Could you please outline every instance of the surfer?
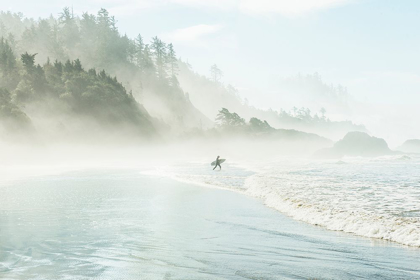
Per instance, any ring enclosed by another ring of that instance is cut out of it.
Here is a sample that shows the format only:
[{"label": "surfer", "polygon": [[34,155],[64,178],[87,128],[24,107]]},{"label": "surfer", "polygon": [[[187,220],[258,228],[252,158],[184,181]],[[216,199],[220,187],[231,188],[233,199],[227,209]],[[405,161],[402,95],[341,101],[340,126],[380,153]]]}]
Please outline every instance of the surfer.
[{"label": "surfer", "polygon": [[216,167],[219,166],[219,167],[221,171],[221,167],[220,162],[219,160],[220,156],[217,156],[215,163],[215,167],[213,169],[214,171]]}]

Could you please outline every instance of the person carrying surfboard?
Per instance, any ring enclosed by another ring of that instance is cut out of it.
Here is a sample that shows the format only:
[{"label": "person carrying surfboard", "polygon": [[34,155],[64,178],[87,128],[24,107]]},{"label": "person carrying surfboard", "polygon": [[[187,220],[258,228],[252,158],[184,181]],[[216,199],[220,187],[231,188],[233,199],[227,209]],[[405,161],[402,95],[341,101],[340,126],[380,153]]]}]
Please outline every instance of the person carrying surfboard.
[{"label": "person carrying surfboard", "polygon": [[221,171],[220,159],[219,161],[220,156],[217,156],[215,163],[215,165],[213,169],[214,171],[216,167],[219,166],[219,167]]}]

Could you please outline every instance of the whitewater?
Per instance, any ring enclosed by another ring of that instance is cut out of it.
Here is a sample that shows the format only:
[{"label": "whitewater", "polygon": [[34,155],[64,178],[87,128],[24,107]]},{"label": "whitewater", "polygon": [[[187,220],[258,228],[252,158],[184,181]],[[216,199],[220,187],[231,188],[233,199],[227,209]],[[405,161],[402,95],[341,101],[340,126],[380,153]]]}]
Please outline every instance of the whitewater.
[{"label": "whitewater", "polygon": [[150,175],[170,177],[176,180],[207,187],[226,189],[261,199],[263,203],[291,217],[296,220],[323,227],[330,230],[341,231],[370,238],[376,238],[391,241],[410,246],[420,247],[420,155],[396,155],[376,158],[346,158],[339,160],[324,160],[285,158],[269,161],[236,162],[228,159],[221,171],[213,171],[208,162],[204,161],[186,162],[156,167],[143,173]]}]

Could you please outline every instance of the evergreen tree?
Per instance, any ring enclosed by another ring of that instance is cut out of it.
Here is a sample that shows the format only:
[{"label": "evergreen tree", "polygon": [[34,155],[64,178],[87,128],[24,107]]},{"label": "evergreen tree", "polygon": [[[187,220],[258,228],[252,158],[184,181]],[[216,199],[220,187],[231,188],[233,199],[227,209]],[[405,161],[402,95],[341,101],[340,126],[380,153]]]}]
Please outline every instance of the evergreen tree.
[{"label": "evergreen tree", "polygon": [[8,75],[13,72],[16,66],[16,63],[14,53],[7,40],[6,40],[2,37],[0,40],[0,68],[4,77],[10,76]]},{"label": "evergreen tree", "polygon": [[63,59],[66,57],[61,40],[60,39],[59,24],[55,22],[51,29],[50,43],[49,47],[52,53],[53,57],[55,57],[57,59]]},{"label": "evergreen tree", "polygon": [[179,70],[177,57],[172,43],[171,42],[168,46],[167,61],[170,71],[172,79],[176,79],[176,75],[177,75]]},{"label": "evergreen tree", "polygon": [[21,55],[21,60],[28,73],[32,72],[34,68],[35,64],[35,57],[37,54],[38,53],[32,54],[27,53],[29,52],[25,52],[25,53]]},{"label": "evergreen tree", "polygon": [[157,36],[156,36],[152,38],[152,42],[150,47],[152,52],[155,64],[156,65],[157,75],[159,79],[164,79],[167,77],[166,68],[166,44],[160,40]]},{"label": "evergreen tree", "polygon": [[0,37],[4,37],[7,36],[7,27],[4,25],[2,21],[0,21]]},{"label": "evergreen tree", "polygon": [[16,58],[14,53],[8,41],[1,37],[0,42],[0,87],[5,87],[6,89],[10,89],[14,88],[17,84],[19,79],[16,63]]},{"label": "evergreen tree", "polygon": [[122,59],[127,59],[128,62],[134,64],[136,63],[137,57],[137,49],[136,42],[132,40],[129,39],[127,35],[124,35],[122,39],[123,39],[121,43],[122,54],[124,54],[124,50],[126,50],[125,55],[127,56],[126,57]]},{"label": "evergreen tree", "polygon": [[78,72],[82,72],[83,70],[81,63],[82,62],[78,59],[77,58],[74,62],[74,70]]},{"label": "evergreen tree", "polygon": [[151,52],[148,44],[146,44],[144,48],[142,60],[143,61],[142,64],[144,71],[150,74],[155,72],[155,68],[152,57],[152,53]]},{"label": "evergreen tree", "polygon": [[92,15],[87,13],[83,13],[80,22],[80,37],[81,35],[80,46],[82,50],[83,48],[83,52],[78,52],[81,54],[81,58],[86,61],[94,61],[98,58],[97,51],[98,53],[99,38],[98,40],[99,35],[98,33],[96,19],[95,15]]},{"label": "evergreen tree", "polygon": [[3,122],[6,121],[6,125],[8,125],[15,130],[19,128],[26,128],[30,125],[30,121],[26,114],[17,106],[13,103],[10,92],[4,88],[0,88],[0,118]]},{"label": "evergreen tree", "polygon": [[220,70],[216,64],[215,64],[211,66],[210,70],[211,78],[214,83],[220,83],[220,80],[222,76],[223,75],[221,70]]},{"label": "evergreen tree", "polygon": [[262,121],[259,119],[254,117],[250,119],[249,124],[252,130],[258,132],[263,132],[268,130],[272,130],[273,128],[269,125],[267,121]]},{"label": "evergreen tree", "polygon": [[[58,97],[75,108],[82,106],[78,102],[85,97],[93,103],[109,97],[114,100],[115,96],[104,88],[111,87],[120,92],[120,87],[115,79],[94,70],[84,71],[80,59],[87,68],[105,69],[114,75],[121,77],[134,93],[134,97],[149,95],[153,95],[162,103],[162,107],[171,121],[173,117],[183,119],[192,119],[199,113],[188,100],[180,87],[177,79],[178,61],[172,44],[167,45],[156,36],[148,46],[140,35],[133,40],[118,32],[115,19],[105,9],[101,9],[96,15],[85,13],[79,17],[75,16],[69,8],[64,8],[57,19],[51,17],[46,20],[24,19],[22,15],[0,12],[0,20],[5,26],[2,32],[13,32],[19,40],[12,44],[11,48],[20,54],[26,52],[22,62],[17,65],[16,75],[21,84],[8,86],[14,100],[28,100],[32,98],[41,97],[43,92],[51,96]],[[102,87],[95,83],[90,89],[83,90],[86,79],[100,79],[106,86]],[[37,52],[36,60],[44,63],[49,56],[54,63],[46,63],[42,67],[35,64],[35,56],[32,62],[29,56]],[[10,79],[1,79],[0,86],[4,85],[4,81]],[[109,93],[104,95],[100,91]],[[80,58],[79,62],[73,59]]]},{"label": "evergreen tree", "polygon": [[229,112],[229,110],[225,108],[222,108],[216,117],[216,120],[219,125],[219,126],[226,127],[241,127],[245,125],[245,120],[238,115],[237,113],[233,113]]},{"label": "evergreen tree", "polygon": [[72,50],[80,40],[79,28],[78,27],[72,11],[67,7],[66,6],[60,14],[59,21],[59,22],[62,27],[62,32],[61,32],[65,46],[69,49]]},{"label": "evergreen tree", "polygon": [[136,51],[136,61],[135,59],[136,64],[140,69],[142,71],[144,67],[144,57],[143,59],[145,45],[143,41],[143,39],[141,35],[140,34],[136,37],[135,41]]}]

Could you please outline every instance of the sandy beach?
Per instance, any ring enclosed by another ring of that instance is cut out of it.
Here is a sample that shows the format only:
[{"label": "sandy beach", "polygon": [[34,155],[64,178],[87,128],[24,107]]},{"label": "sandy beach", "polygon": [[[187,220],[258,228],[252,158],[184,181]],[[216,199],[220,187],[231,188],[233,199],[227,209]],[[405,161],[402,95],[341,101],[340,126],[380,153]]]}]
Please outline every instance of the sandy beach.
[{"label": "sandy beach", "polygon": [[0,186],[0,279],[312,279],[420,279],[420,249],[384,241],[335,232],[294,220],[266,206],[257,199],[226,190],[208,188],[174,181],[168,178],[142,175],[138,170],[96,170],[5,182]]}]

